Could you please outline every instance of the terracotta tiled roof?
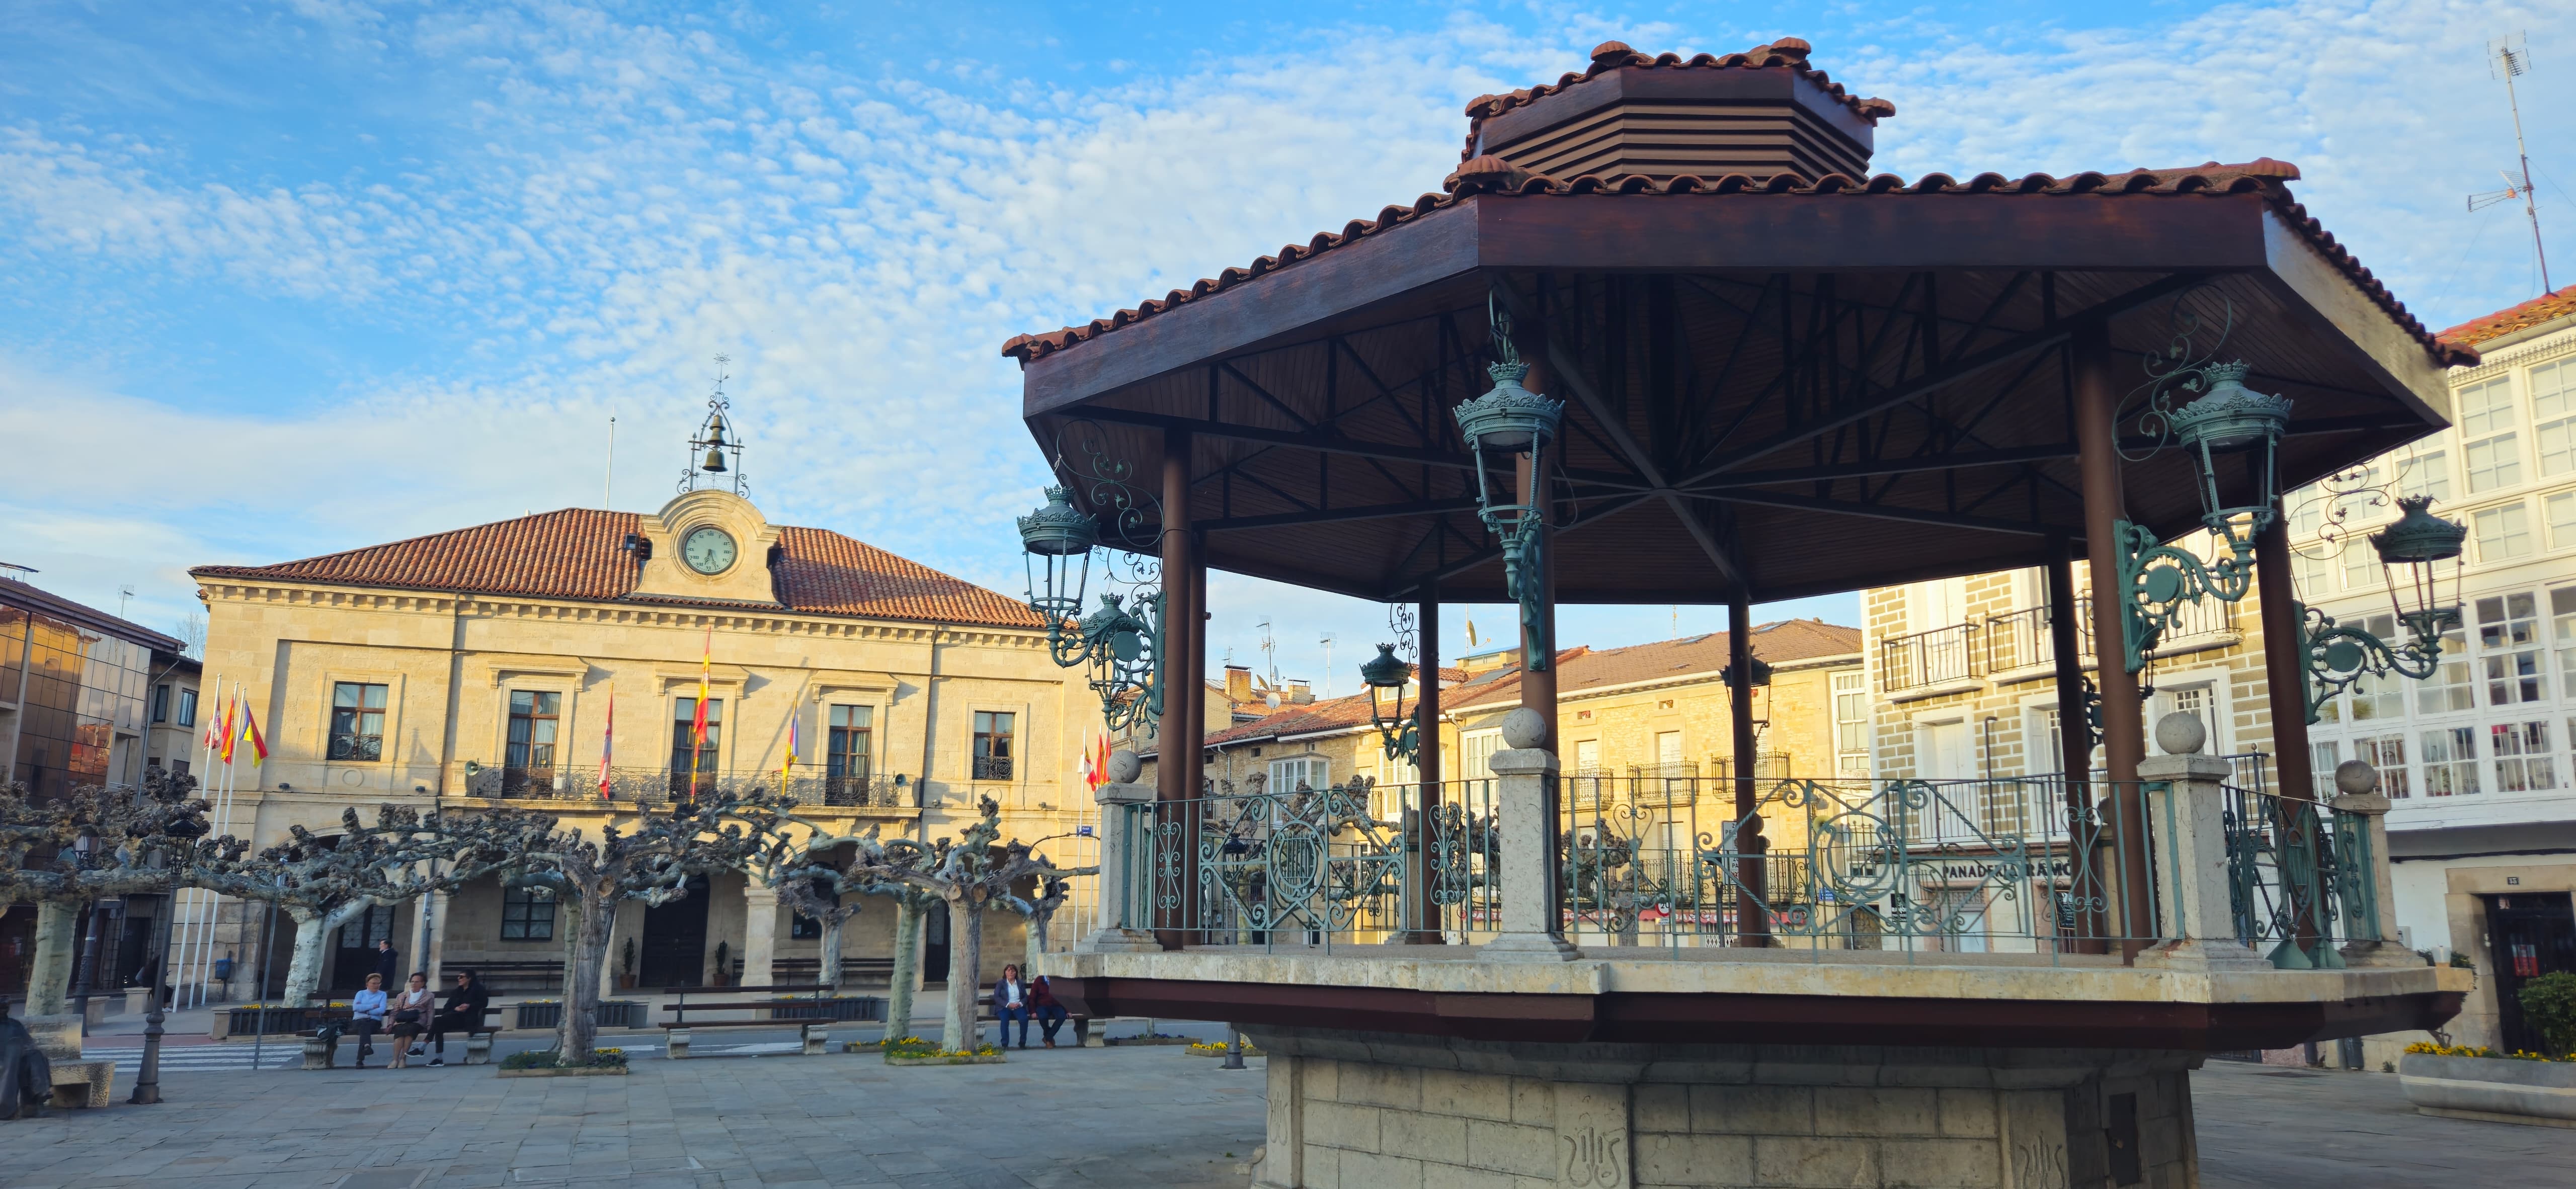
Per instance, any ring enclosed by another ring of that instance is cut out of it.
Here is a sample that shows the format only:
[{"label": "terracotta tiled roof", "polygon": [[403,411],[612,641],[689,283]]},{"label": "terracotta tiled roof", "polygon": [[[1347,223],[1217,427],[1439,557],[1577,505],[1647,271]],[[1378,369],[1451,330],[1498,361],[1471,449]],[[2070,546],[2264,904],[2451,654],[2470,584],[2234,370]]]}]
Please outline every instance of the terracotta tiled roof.
[{"label": "terracotta tiled roof", "polygon": [[200,566],[190,572],[195,577],[300,581],[415,590],[745,609],[786,610],[814,614],[1009,627],[1036,627],[1043,623],[1025,604],[834,532],[781,525],[781,555],[775,570],[776,605],[634,594],[640,566],[623,547],[624,537],[640,529],[638,513],[567,509],[268,566]]},{"label": "terracotta tiled roof", "polygon": [[2576,313],[2576,284],[2442,331],[2440,337],[2466,344],[2478,344],[2521,330]]},{"label": "terracotta tiled roof", "polygon": [[1593,79],[1601,74],[1627,67],[1658,69],[1740,69],[1789,68],[1809,79],[1857,115],[1872,123],[1895,114],[1895,104],[1883,99],[1854,97],[1826,74],[1807,65],[1813,45],[1792,36],[1740,53],[1722,55],[1699,54],[1686,59],[1672,52],[1649,57],[1616,40],[1601,43],[1591,53],[1592,66],[1580,73],[1565,73],[1555,82],[1499,95],[1482,95],[1466,104],[1465,113],[1471,120],[1461,161],[1474,157],[1484,120]]},{"label": "terracotta tiled roof", "polygon": [[1687,174],[1662,182],[1639,174],[1608,178],[1588,174],[1567,180],[1529,173],[1494,157],[1476,157],[1450,176],[1446,193],[1423,195],[1409,206],[1388,206],[1373,220],[1352,220],[1339,233],[1320,232],[1304,245],[1291,244],[1244,267],[1230,267],[1217,276],[1078,327],[1011,337],[1000,352],[1025,364],[1371,235],[1385,234],[1427,214],[1478,196],[1599,201],[1613,197],[1717,195],[1755,202],[1778,196],[1917,197],[2008,199],[2166,197],[2261,194],[2300,235],[2444,365],[2473,364],[2478,354],[2467,343],[2442,339],[2423,326],[2388,289],[2291,196],[2284,183],[2300,177],[2296,165],[2267,158],[2232,166],[2213,162],[2190,168],[2081,173],[2060,179],[2038,172],[2015,179],[1990,171],[1961,182],[1946,174],[1930,173],[1912,183],[1885,173],[1862,181],[1836,173],[1810,183],[1789,172],[1759,179],[1736,173],[1710,180]]},{"label": "terracotta tiled roof", "polygon": [[[1559,698],[1577,695],[1583,691],[1723,671],[1731,656],[1726,633],[1711,633],[1686,639],[1587,652],[1561,660],[1558,670]],[[1751,634],[1755,658],[1772,665],[1860,653],[1861,631],[1808,618],[1755,625]],[[1516,702],[1519,697],[1519,671],[1505,670],[1494,680],[1463,689],[1447,706],[1461,710]]]},{"label": "terracotta tiled roof", "polygon": [[1214,745],[1340,730],[1369,725],[1373,721],[1369,694],[1363,693],[1306,704],[1285,706],[1256,720],[1207,735],[1203,745]]}]

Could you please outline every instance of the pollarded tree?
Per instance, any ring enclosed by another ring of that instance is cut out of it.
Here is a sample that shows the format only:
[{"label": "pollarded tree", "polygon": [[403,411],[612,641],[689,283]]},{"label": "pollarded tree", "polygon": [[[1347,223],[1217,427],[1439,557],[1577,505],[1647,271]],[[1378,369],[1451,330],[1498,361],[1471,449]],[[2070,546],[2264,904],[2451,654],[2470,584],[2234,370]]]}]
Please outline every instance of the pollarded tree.
[{"label": "pollarded tree", "polygon": [[866,873],[882,867],[884,847],[877,824],[857,835],[833,835],[792,815],[782,815],[782,822],[804,824],[810,832],[797,844],[781,838],[749,873],[779,893],[780,900],[799,913],[823,921],[820,981],[838,989],[841,957],[840,925],[860,912],[861,902],[852,895],[892,899],[896,911],[887,1019],[887,1038],[903,1037],[910,1029],[924,913],[945,905],[938,893],[904,883],[881,880]]},{"label": "pollarded tree", "polygon": [[1032,845],[1015,841],[999,846],[998,802],[988,796],[980,800],[981,818],[955,842],[943,837],[926,846],[906,839],[863,848],[850,870],[863,882],[902,885],[936,896],[950,911],[952,959],[944,1014],[942,1044],[952,1049],[971,1050],[981,1041],[977,1023],[983,918],[987,908],[996,904],[1026,913],[1030,903],[1012,894],[1013,884],[1034,877],[1041,886],[1071,876],[1097,873],[1095,868],[1060,870],[1049,859],[1032,853]]},{"label": "pollarded tree", "polygon": [[554,818],[512,810],[492,810],[468,814],[421,814],[411,808],[385,804],[374,826],[363,824],[355,807],[343,809],[341,833],[320,836],[300,825],[291,826],[289,840],[248,857],[248,842],[228,836],[200,848],[192,883],[241,900],[273,903],[295,926],[293,950],[282,997],[288,1004],[302,1004],[319,989],[325,942],[331,932],[373,908],[400,904],[434,891],[447,890],[518,864],[528,844],[551,834]]},{"label": "pollarded tree", "polygon": [[628,898],[659,906],[685,898],[691,877],[726,870],[747,870],[779,844],[783,816],[793,801],[755,789],[741,794],[679,802],[666,807],[635,804],[628,826],[603,825],[598,841],[587,840],[581,830],[555,831],[531,843],[520,858],[524,878],[556,887],[560,901],[573,912],[573,941],[564,980],[564,1007],[558,1040],[558,1062],[567,1065],[588,1065],[595,1042],[601,971],[616,904]]},{"label": "pollarded tree", "polygon": [[76,954],[76,924],[81,905],[102,896],[165,892],[188,885],[206,826],[207,803],[195,797],[195,779],[154,768],[139,788],[82,787],[58,797],[34,797],[23,783],[0,784],[0,904],[31,902],[38,908],[36,950],[30,972],[27,1011],[33,1016],[67,1011],[67,996]]}]

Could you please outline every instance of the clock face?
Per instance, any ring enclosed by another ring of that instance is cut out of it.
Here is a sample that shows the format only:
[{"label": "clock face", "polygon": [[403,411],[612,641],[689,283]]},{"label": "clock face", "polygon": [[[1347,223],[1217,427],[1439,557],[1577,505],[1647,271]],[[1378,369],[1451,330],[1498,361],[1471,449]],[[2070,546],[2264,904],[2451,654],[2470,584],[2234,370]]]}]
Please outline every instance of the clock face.
[{"label": "clock face", "polygon": [[732,537],[720,529],[709,527],[701,527],[690,532],[681,543],[682,558],[691,569],[703,574],[712,575],[724,572],[735,562],[738,547]]}]

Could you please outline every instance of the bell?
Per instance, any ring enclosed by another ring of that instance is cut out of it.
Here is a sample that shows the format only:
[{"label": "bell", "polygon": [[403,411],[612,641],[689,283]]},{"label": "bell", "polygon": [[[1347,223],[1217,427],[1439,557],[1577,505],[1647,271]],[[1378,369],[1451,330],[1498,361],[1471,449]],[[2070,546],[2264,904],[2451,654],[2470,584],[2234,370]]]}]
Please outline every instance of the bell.
[{"label": "bell", "polygon": [[709,473],[723,473],[727,469],[724,463],[721,451],[721,445],[710,445],[701,469]]}]

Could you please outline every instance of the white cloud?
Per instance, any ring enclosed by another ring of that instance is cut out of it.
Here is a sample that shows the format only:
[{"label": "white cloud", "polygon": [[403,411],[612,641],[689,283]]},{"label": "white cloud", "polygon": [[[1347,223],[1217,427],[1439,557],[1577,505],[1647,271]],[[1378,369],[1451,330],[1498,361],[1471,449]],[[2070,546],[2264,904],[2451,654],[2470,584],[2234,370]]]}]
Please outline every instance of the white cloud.
[{"label": "white cloud", "polygon": [[[112,277],[113,333],[172,317],[163,272],[248,300],[300,303],[328,325],[458,344],[390,378],[329,378],[311,400],[259,401],[260,376],[210,382],[230,399],[159,400],[122,375],[130,344],[69,331],[23,340],[0,375],[0,433],[48,444],[17,491],[108,490],[106,499],[19,510],[48,526],[25,543],[97,589],[153,571],[157,599],[185,601],[171,573],[194,562],[274,560],[599,498],[605,417],[620,416],[620,506],[658,505],[717,353],[730,354],[755,493],[782,520],[833,526],[1009,591],[1018,581],[1006,519],[1034,500],[1040,462],[1017,418],[1018,374],[996,351],[1006,336],[1103,315],[1432,188],[1455,160],[1466,97],[1553,78],[1600,38],[1728,51],[1777,34],[1664,28],[1575,13],[1533,31],[1462,14],[1431,30],[1321,29],[1265,51],[1073,91],[1018,83],[978,90],[989,71],[906,78],[804,59],[782,64],[717,32],[568,6],[385,13],[313,5],[331,51],[421,91],[425,129],[384,129],[412,155],[296,178],[65,122],[0,126],[0,259],[49,276]],[[1826,30],[1807,33],[1838,80],[1901,105],[1880,136],[1882,169],[2053,171],[2283,155],[2308,170],[2300,192],[2406,298],[2456,286],[2435,325],[2490,308],[2517,258],[2506,234],[2486,234],[2469,254],[2457,194],[2485,177],[2502,103],[2478,61],[2485,30],[2527,23],[2536,42],[2567,44],[2567,13],[2446,1],[2234,5],[2162,26],[2080,33],[1910,25],[1902,54]],[[1316,672],[1322,631],[1341,635],[1334,666],[1346,675],[1383,631],[1376,608],[1227,579],[1218,640],[1246,656],[1262,608],[1301,617],[1280,631],[1283,670]],[[1660,638],[1670,622],[1648,609],[1624,638]]]}]

